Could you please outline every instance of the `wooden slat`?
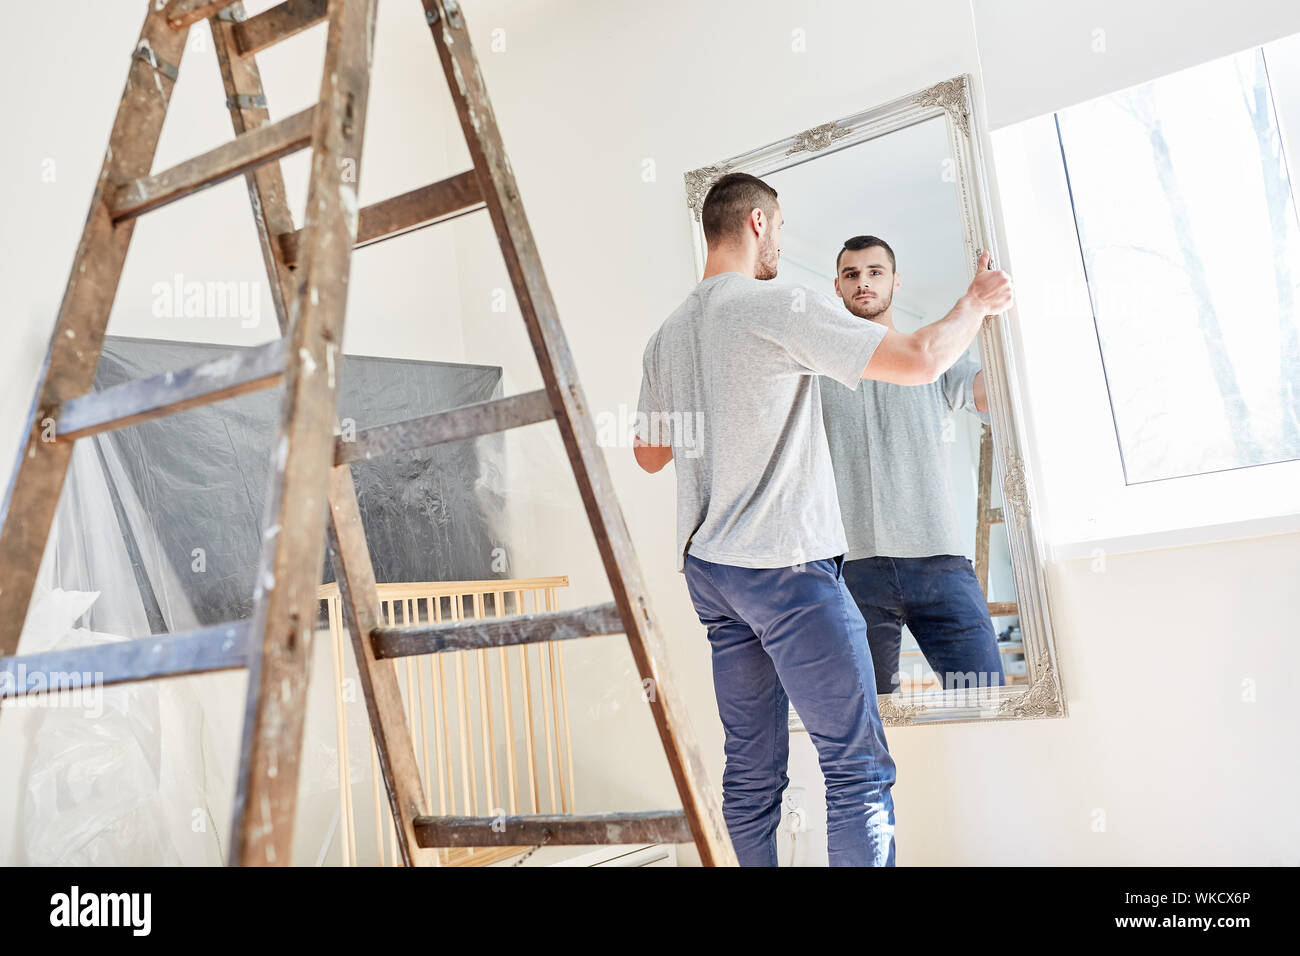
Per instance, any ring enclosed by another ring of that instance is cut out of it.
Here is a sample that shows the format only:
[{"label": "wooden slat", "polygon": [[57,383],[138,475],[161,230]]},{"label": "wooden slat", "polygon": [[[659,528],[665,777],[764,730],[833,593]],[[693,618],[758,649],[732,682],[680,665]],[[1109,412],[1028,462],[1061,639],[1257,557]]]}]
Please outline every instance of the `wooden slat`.
[{"label": "wooden slat", "polygon": [[[475,170],[469,170],[449,178],[365,207],[360,214],[356,247],[360,247],[415,230],[484,207]],[[297,264],[301,234],[300,230],[279,236],[284,261],[293,266]]]},{"label": "wooden slat", "polygon": [[467,144],[539,366],[615,600],[629,628],[627,636],[640,675],[652,691],[649,702],[671,771],[704,865],[736,865],[721,809],[668,661],[664,641],[614,489],[540,259],[467,30],[461,4],[455,0],[422,0]]},{"label": "wooden slat", "polygon": [[375,656],[381,659],[566,640],[626,632],[617,607],[613,602],[563,611],[540,612],[499,619],[494,618],[472,619],[450,623],[376,627],[371,633],[371,642]]},{"label": "wooden slat", "polygon": [[[275,340],[264,345],[243,350],[184,369],[118,385],[66,402],[56,425],[57,438],[71,440],[168,415],[276,385],[281,379],[284,363],[284,340]],[[353,441],[336,440],[335,465],[375,458],[401,451],[457,441],[545,421],[552,417],[548,396],[543,389],[511,397],[483,402],[359,432]]]},{"label": "wooden slat", "polygon": [[257,574],[253,618],[259,654],[252,654],[229,858],[237,864],[286,865],[290,862],[306,701],[308,665],[325,541],[326,509],[334,447],[336,384],[352,250],[357,228],[357,183],[338,173],[344,166],[360,170],[372,57],[376,0],[332,0],[319,98],[312,134],[312,170],[306,208],[306,241],[287,347],[282,414],[262,532],[263,546]]},{"label": "wooden slat", "polygon": [[280,381],[284,365],[284,340],[278,339],[264,345],[232,352],[228,355],[173,372],[168,372],[101,390],[66,403],[57,419],[56,434],[59,439],[72,440],[176,413],[189,408],[205,405],[275,385]]},{"label": "wooden slat", "polygon": [[153,176],[146,176],[122,183],[111,198],[112,218],[116,224],[156,209],[301,149],[310,143],[316,108],[311,107],[280,121],[255,129],[217,148]]},{"label": "wooden slat", "polygon": [[[567,576],[554,576],[522,579],[504,579],[500,578],[471,581],[403,582],[390,582],[376,585],[381,601],[394,598],[418,597],[423,598],[433,595],[445,596],[455,593],[492,593],[503,588],[507,591],[523,588],[528,589],[543,588],[568,587],[570,582]],[[336,583],[331,582],[318,586],[318,598],[324,599],[336,596],[338,592]]]},{"label": "wooden slat", "polygon": [[175,30],[187,27],[200,20],[208,18],[235,4],[239,0],[169,0],[163,12],[167,24]]},{"label": "wooden slat", "polygon": [[375,582],[350,468],[331,468],[330,483],[331,520],[328,525],[328,547],[339,587],[342,615],[350,634],[381,770],[385,781],[391,812],[397,827],[398,847],[405,865],[440,865],[435,851],[423,849],[415,839],[414,820],[427,810],[415,749],[405,715],[394,663],[390,660],[379,660],[364,637],[380,625],[380,610]]},{"label": "wooden slat", "polygon": [[323,21],[327,14],[328,0],[286,0],[276,6],[245,20],[233,24],[233,33],[240,55],[248,56],[286,39]]},{"label": "wooden slat", "polygon": [[989,613],[991,618],[1014,616],[1019,614],[1017,602],[988,602]]},{"label": "wooden slat", "polygon": [[551,419],[553,415],[549,398],[544,389],[509,397],[462,406],[451,410],[361,431],[350,442],[341,437],[336,440],[335,465],[381,457],[400,451],[409,450],[486,435]]},{"label": "wooden slat", "polygon": [[692,834],[684,812],[679,810],[577,815],[519,815],[500,818],[450,817],[421,817],[416,819],[416,833],[422,847],[570,845],[671,844],[692,842]]},{"label": "wooden slat", "polygon": [[[79,679],[78,686],[87,688],[240,668],[246,666],[248,621],[236,622],[204,627],[180,634],[130,640],[0,659],[0,700],[52,689],[68,688],[73,675]],[[33,675],[43,675],[39,689],[32,686]]]},{"label": "wooden slat", "polygon": [[[132,57],[123,94],[41,372],[25,426],[26,439],[19,447],[4,499],[3,530],[0,534],[0,657],[15,652],[72,451],[71,443],[54,441],[50,425],[65,402],[91,391],[105,330],[133,230],[130,222],[115,228],[108,211],[108,197],[115,183],[149,174],[174,81],[142,59]],[[158,60],[180,66],[187,34],[169,27],[160,9],[150,3],[136,49],[150,49]]]}]

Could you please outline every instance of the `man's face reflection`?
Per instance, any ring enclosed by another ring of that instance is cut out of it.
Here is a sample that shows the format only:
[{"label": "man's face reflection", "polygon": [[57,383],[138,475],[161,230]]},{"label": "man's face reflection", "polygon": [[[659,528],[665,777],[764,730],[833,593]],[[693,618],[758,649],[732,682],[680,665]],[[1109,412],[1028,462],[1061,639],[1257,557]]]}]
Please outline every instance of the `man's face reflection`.
[{"label": "man's face reflection", "polygon": [[839,272],[836,281],[836,290],[848,310],[859,317],[873,320],[890,308],[894,292],[897,286],[897,277],[887,252],[883,247],[870,246],[864,249],[844,251],[840,259]]}]

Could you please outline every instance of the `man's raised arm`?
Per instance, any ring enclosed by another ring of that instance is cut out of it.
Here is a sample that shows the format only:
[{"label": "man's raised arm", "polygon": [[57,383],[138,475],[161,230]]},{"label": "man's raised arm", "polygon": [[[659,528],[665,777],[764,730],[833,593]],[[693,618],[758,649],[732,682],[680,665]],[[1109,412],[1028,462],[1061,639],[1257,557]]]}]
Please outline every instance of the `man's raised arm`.
[{"label": "man's raised arm", "polygon": [[979,330],[985,316],[1000,313],[1010,306],[1014,296],[1010,276],[1001,271],[988,269],[990,255],[986,250],[980,257],[977,273],[965,294],[945,317],[910,334],[890,329],[886,334],[863,371],[862,378],[904,385],[928,384],[934,382],[962,356]]}]

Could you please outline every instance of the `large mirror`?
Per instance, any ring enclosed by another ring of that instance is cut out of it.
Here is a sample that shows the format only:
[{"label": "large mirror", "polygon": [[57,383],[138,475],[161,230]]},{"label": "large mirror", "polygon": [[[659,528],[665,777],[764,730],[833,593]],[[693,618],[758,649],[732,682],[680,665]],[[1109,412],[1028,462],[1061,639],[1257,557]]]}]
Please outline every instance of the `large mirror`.
[{"label": "large mirror", "polygon": [[[882,715],[889,726],[939,721],[1063,717],[1065,706],[1024,465],[1006,316],[989,318],[966,356],[933,385],[908,387],[865,381],[855,392],[832,380],[821,379],[823,411],[849,544],[844,579],[866,620]],[[967,288],[984,248],[999,262],[989,221],[978,128],[965,76],[686,174],[687,200],[693,219],[698,277],[705,247],[698,217],[707,188],[722,174],[738,171],[760,176],[778,192],[784,221],[777,283],[803,286],[835,296],[856,316],[909,332],[944,317]],[[802,727],[792,710],[792,729]]]}]

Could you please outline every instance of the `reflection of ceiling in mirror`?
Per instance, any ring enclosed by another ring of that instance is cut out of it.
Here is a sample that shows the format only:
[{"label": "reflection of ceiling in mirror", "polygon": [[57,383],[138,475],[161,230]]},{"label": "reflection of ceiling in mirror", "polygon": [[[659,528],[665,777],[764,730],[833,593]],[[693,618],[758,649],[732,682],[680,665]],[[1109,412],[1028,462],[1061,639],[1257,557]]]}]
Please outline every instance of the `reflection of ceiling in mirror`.
[{"label": "reflection of ceiling in mirror", "polygon": [[762,177],[778,191],[784,218],[779,281],[796,282],[833,293],[834,261],[846,237],[870,233],[888,241],[896,253],[902,286],[895,298],[895,324],[905,331],[941,318],[962,294],[968,283],[956,189],[944,117],[938,117]]}]

